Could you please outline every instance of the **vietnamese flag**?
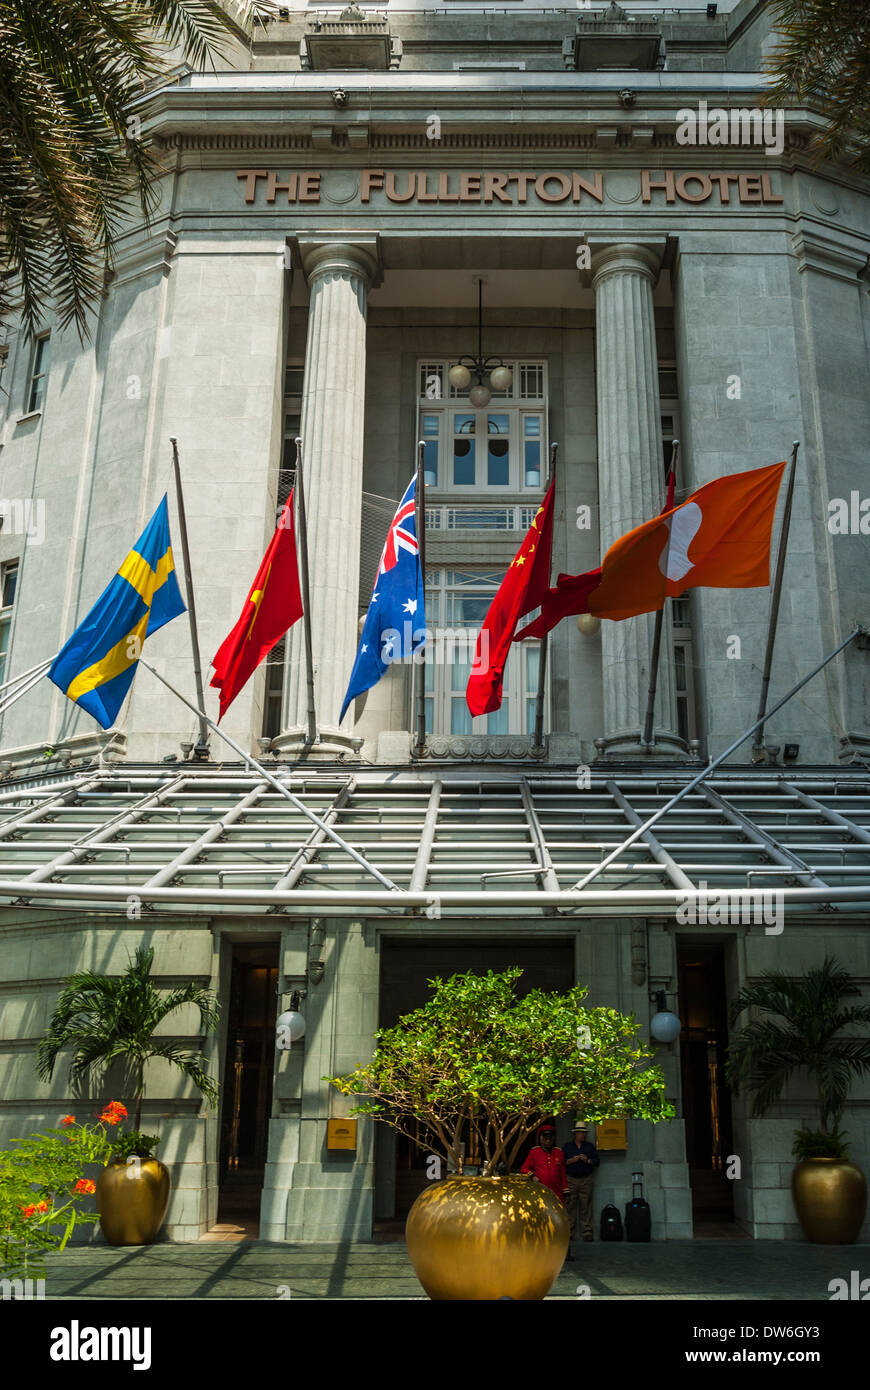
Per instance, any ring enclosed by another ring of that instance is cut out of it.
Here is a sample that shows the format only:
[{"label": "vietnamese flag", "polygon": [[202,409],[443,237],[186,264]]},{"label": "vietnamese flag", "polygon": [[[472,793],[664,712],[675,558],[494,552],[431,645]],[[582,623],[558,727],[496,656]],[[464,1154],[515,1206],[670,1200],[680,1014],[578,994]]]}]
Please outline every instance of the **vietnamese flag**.
[{"label": "vietnamese flag", "polygon": [[542,636],[567,614],[588,612],[617,621],[661,608],[666,597],[676,597],[695,587],[728,588],[765,587],[769,582],[770,541],[778,491],[786,462],[713,480],[681,503],[620,537],[609,549],[600,568],[577,576],[561,575],[544,600],[541,617],[517,634],[517,640]]},{"label": "vietnamese flag", "polygon": [[220,719],[255,669],[284,634],[303,614],[293,520],[293,495],[291,491],[269,546],[264,556],[238,621],[220,647],[212,662],[215,673],[210,684],[220,690]]},{"label": "vietnamese flag", "polygon": [[473,717],[499,710],[501,704],[504,670],[518,619],[541,604],[549,589],[554,505],[555,477],[532,521],[528,532],[490,606],[478,637],[474,661],[466,692],[467,705]]}]

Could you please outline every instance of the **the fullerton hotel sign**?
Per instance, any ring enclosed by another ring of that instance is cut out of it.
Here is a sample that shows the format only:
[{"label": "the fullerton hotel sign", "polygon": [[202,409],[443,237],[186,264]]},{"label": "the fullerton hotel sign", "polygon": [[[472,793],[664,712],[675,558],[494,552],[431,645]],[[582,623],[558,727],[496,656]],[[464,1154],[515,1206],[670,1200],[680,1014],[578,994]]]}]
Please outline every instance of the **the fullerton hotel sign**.
[{"label": "the fullerton hotel sign", "polygon": [[[362,204],[382,202],[419,205],[479,204],[488,206],[525,205],[531,196],[542,205],[603,203],[606,199],[602,172],[464,170],[430,171],[371,169],[359,171],[359,197]],[[712,198],[717,204],[782,204],[782,196],[773,190],[770,173],[762,172],[640,170],[640,199],[648,204],[656,197],[668,203],[703,204]],[[283,172],[261,169],[238,169],[237,178],[244,181],[245,203],[320,204],[322,171],[311,169]]]}]

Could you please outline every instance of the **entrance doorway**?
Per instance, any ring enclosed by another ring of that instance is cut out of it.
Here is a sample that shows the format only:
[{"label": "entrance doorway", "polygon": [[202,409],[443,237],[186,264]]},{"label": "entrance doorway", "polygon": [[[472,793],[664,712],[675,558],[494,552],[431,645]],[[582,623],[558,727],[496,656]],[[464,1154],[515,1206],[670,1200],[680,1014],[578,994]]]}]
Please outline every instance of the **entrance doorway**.
[{"label": "entrance doorway", "polygon": [[259,1210],[265,1168],[269,1118],[271,1110],[277,1006],[278,942],[233,943],[227,1023],[227,1036],[222,1094],[218,1223],[256,1237],[259,1231]]},{"label": "entrance doorway", "polygon": [[[559,938],[532,942],[490,941],[468,938],[426,942],[382,941],[379,1027],[393,1027],[401,1016],[425,1004],[432,994],[427,981],[437,976],[446,979],[454,974],[472,971],[477,973],[500,972],[519,965],[523,971],[516,989],[521,996],[535,988],[565,991],[574,985],[574,938]],[[426,1148],[418,1147],[411,1138],[396,1135],[384,1125],[376,1126],[375,1233],[380,1239],[402,1236],[404,1220],[417,1195],[427,1185]]]},{"label": "entrance doorway", "polygon": [[725,976],[725,945],[705,943],[702,947],[680,942],[677,951],[680,1009],[683,1020],[680,1055],[687,1158],[689,1167],[695,1237],[739,1236],[733,1213],[733,1183],[726,1175],[728,1156],[733,1152],[731,1094],[723,1076],[728,1039]]}]

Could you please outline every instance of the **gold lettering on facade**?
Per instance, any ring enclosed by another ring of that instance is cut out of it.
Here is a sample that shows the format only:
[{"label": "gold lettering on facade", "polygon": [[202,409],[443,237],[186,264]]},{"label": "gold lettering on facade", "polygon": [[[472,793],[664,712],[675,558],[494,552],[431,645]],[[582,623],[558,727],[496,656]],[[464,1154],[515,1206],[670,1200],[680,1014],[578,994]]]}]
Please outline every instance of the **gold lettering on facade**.
[{"label": "gold lettering on facade", "polygon": [[[482,171],[361,169],[359,202],[370,205],[373,194],[382,194],[387,202],[402,204],[434,204],[481,203],[488,205],[530,206],[530,188],[538,205],[579,204],[588,198],[602,205],[605,200],[603,172],[555,171]],[[684,171],[643,169],[639,171],[641,202],[649,205],[657,195],[667,203],[706,204],[717,192],[719,205],[730,206],[735,186],[739,204],[783,203],[782,195],[773,191],[771,174],[754,172]],[[256,203],[259,180],[265,180],[265,203],[274,204],[281,193],[286,195],[287,203],[321,203],[321,170],[276,171],[264,169],[238,169],[236,178],[244,181],[246,204]]]}]

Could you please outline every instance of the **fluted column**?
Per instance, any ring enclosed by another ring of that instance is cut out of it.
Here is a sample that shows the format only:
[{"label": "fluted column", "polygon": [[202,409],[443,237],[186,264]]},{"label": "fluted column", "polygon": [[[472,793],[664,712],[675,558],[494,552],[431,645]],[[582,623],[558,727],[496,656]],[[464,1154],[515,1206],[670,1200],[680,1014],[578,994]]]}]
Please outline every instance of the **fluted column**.
[{"label": "fluted column", "polygon": [[[659,248],[622,242],[592,251],[592,282],[595,298],[597,432],[601,547],[602,555],[615,539],[662,510],[664,479],[653,292],[660,266]],[[637,751],[645,715],[654,623],[653,614],[602,624],[604,739],[611,751]],[[673,687],[671,621],[666,608],[655,711],[654,737],[659,752],[673,753],[676,723]]]},{"label": "fluted column", "polygon": [[[353,724],[350,715],[341,734],[338,730],[338,716],[357,648],[360,534],[363,470],[367,293],[378,267],[376,238],[355,236],[352,241],[326,235],[297,242],[310,291],[308,327],[301,420],[309,555],[311,616],[317,724],[320,739],[315,751],[327,753],[348,748]],[[302,741],[306,724],[307,696],[302,623],[292,629],[283,732],[276,744],[291,749]]]}]

